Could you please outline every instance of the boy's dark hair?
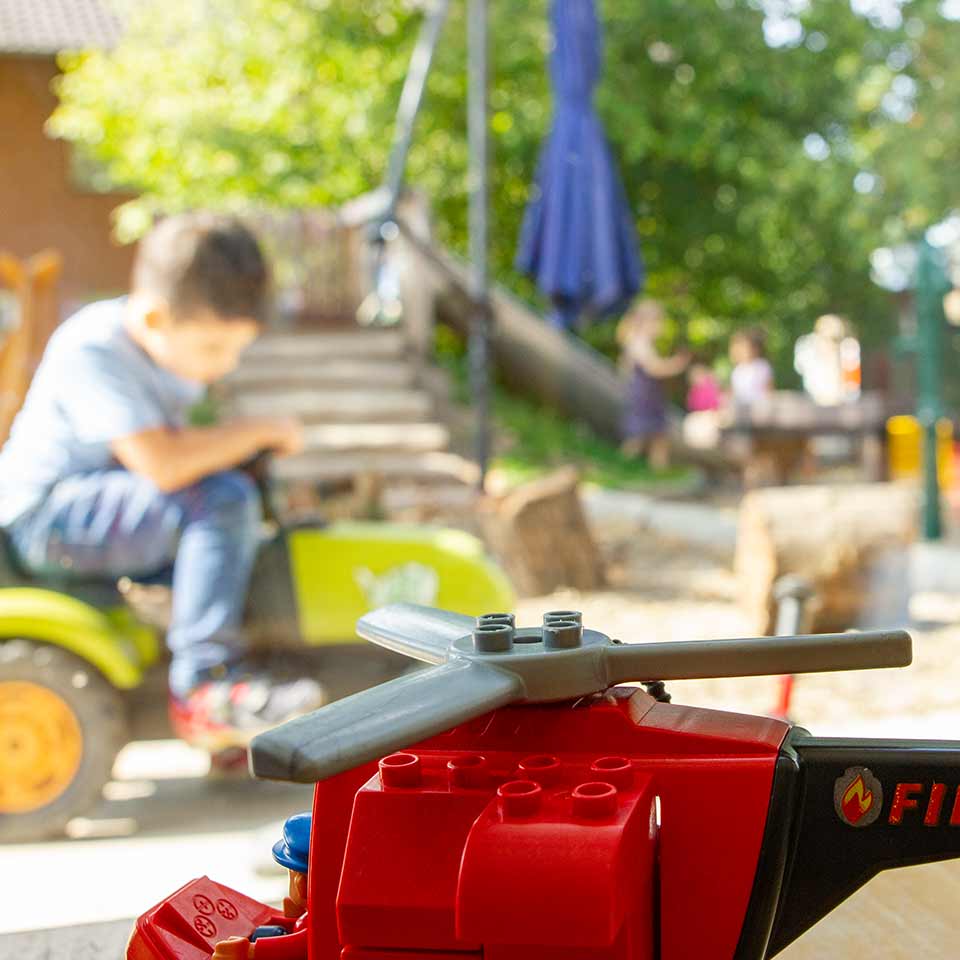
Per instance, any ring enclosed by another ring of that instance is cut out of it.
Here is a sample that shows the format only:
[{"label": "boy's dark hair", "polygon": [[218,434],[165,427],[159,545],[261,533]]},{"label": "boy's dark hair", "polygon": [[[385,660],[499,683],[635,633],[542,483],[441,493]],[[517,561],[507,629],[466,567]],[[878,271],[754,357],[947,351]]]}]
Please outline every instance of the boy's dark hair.
[{"label": "boy's dark hair", "polygon": [[133,287],[135,291],[149,293],[163,298],[176,316],[182,316],[194,308],[209,308],[225,319],[245,317],[264,323],[269,307],[269,271],[258,241],[250,230],[235,218],[206,212],[193,212],[169,217],[158,223],[140,243],[133,266]]}]

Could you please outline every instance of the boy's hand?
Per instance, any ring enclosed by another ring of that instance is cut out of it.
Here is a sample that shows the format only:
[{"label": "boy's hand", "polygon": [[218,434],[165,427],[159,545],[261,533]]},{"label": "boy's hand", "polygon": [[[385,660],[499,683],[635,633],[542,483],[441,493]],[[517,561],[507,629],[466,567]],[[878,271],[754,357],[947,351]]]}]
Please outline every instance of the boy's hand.
[{"label": "boy's hand", "polygon": [[235,419],[218,425],[175,430],[164,427],[153,428],[113,440],[111,450],[125,468],[148,478],[163,492],[173,492],[184,488],[213,473],[233,469],[262,451],[271,450],[282,456],[298,453],[304,446],[303,430],[298,420],[291,418],[264,418]]},{"label": "boy's hand", "polygon": [[280,418],[266,418],[261,422],[263,433],[263,448],[273,450],[278,456],[287,456],[296,454],[302,451],[304,447],[304,434],[302,424],[295,418],[284,417]]}]

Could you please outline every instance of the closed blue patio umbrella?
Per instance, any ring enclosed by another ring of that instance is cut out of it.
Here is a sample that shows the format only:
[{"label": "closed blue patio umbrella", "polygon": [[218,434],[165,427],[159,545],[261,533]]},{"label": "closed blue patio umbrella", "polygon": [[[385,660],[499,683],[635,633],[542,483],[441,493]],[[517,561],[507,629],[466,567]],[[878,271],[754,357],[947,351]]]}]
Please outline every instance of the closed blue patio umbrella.
[{"label": "closed blue patio umbrella", "polygon": [[531,276],[556,307],[550,321],[558,326],[572,328],[583,314],[599,316],[623,307],[641,288],[644,272],[632,217],[604,132],[593,105],[593,94],[601,69],[601,35],[593,0],[553,0],[551,11],[554,39],[550,65],[555,101],[553,126],[540,154],[535,191],[525,214],[516,261],[519,270]]}]

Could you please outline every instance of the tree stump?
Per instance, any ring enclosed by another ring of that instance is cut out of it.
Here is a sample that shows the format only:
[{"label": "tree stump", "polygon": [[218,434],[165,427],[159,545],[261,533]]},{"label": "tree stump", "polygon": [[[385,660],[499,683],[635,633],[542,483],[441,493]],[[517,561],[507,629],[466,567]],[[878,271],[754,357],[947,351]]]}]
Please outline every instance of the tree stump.
[{"label": "tree stump", "polygon": [[908,590],[908,545],[915,539],[919,508],[915,489],[893,484],[768,488],[745,495],[740,512],[735,566],[738,578],[740,603],[760,635],[774,632],[776,613],[773,585],[785,574],[797,574],[809,580],[815,592],[809,607],[812,632],[840,631],[855,626],[892,626],[903,622]]},{"label": "tree stump", "polygon": [[507,571],[518,593],[529,596],[542,595],[564,586],[584,590],[598,589],[605,584],[603,564],[578,495],[578,475],[575,469],[565,468],[545,477],[523,485],[501,496],[486,498],[481,507],[481,525],[489,547]]}]

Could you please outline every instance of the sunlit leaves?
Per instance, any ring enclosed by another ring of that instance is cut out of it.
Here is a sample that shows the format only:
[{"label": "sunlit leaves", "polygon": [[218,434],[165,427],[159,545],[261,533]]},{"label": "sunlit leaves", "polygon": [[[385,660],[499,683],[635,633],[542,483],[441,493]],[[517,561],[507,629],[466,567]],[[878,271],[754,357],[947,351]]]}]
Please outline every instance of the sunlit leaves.
[{"label": "sunlit leaves", "polygon": [[[953,173],[960,155],[960,24],[946,0],[799,2],[795,0],[600,0],[607,56],[597,100],[624,177],[649,269],[649,291],[667,302],[675,322],[697,343],[720,348],[730,328],[749,321],[766,324],[787,357],[790,339],[825,309],[849,314],[868,336],[883,335],[890,302],[869,280],[870,254],[879,246],[900,243],[960,204],[960,182]],[[423,7],[415,0],[136,0],[127,38],[112,52],[66,58],[61,103],[50,129],[89,150],[115,180],[141,194],[119,220],[125,236],[142,231],[154,210],[203,206],[240,208],[251,203],[288,207],[337,204],[377,185],[384,175],[399,94]],[[491,96],[493,260],[499,276],[527,297],[535,291],[511,270],[517,232],[552,109],[546,64],[550,43],[546,0],[499,0],[490,4],[493,71]],[[432,197],[442,240],[466,249],[466,4],[454,0],[417,128],[407,175]]]}]

